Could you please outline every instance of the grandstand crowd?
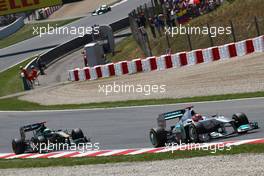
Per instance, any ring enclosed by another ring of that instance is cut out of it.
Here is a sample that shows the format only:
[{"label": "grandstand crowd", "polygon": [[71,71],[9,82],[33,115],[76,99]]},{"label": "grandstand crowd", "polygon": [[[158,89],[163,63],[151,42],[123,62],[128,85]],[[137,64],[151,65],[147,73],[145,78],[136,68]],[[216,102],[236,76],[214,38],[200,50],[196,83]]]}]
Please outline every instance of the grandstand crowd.
[{"label": "grandstand crowd", "polygon": [[223,1],[219,0],[160,0],[160,3],[163,4],[165,10],[165,14],[167,14],[167,18],[173,22],[173,21],[177,20],[179,24],[180,23],[184,23],[191,19],[201,15],[209,12],[213,10],[218,7],[221,3]]},{"label": "grandstand crowd", "polygon": [[193,18],[194,18],[209,12],[217,8],[225,0],[158,0],[163,12],[159,14],[157,14],[152,17],[148,17],[148,20],[144,12],[140,13],[135,16],[135,19],[139,27],[143,27],[142,26],[146,27],[147,21],[149,25],[153,35],[153,37],[156,37],[156,33],[155,30],[158,31],[159,35],[161,35],[161,31],[163,30],[166,25],[172,27],[172,26],[176,26],[178,24],[182,24],[186,23]]}]

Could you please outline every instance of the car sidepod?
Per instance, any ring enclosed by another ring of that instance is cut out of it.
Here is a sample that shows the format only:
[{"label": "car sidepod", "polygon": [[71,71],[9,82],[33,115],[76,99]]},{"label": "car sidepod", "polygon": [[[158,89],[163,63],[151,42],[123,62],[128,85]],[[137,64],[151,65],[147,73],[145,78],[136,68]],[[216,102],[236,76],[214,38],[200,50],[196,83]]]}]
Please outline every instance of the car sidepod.
[{"label": "car sidepod", "polygon": [[217,120],[218,119],[208,119],[206,120],[205,120],[198,122],[194,124],[196,128],[198,134],[202,134],[214,132],[218,130],[220,127],[221,129],[221,126],[222,122]]},{"label": "car sidepod", "polygon": [[175,133],[175,139],[177,143],[185,142],[187,139],[186,130],[182,124],[181,123],[177,123],[174,128],[172,132]]}]

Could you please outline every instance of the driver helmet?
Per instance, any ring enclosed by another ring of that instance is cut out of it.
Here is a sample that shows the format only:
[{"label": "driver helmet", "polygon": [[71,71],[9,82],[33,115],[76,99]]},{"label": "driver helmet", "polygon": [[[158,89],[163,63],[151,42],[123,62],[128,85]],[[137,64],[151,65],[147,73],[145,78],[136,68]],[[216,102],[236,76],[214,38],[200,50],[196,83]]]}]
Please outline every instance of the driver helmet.
[{"label": "driver helmet", "polygon": [[200,120],[204,120],[203,119],[202,115],[199,114],[195,114],[192,118],[193,121],[195,122],[199,122]]},{"label": "driver helmet", "polygon": [[45,128],[47,129],[44,129],[43,133],[45,134],[43,135],[47,135],[51,133],[51,130],[49,128]]}]

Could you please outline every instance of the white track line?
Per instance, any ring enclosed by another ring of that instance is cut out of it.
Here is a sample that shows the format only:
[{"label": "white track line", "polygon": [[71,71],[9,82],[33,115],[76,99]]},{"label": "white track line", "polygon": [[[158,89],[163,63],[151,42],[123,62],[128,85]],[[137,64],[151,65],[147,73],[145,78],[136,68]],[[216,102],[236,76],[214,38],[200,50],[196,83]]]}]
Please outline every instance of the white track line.
[{"label": "white track line", "polygon": [[0,158],[4,158],[9,155],[12,155],[14,153],[1,153],[0,156]]},{"label": "white track line", "polygon": [[85,157],[95,153],[100,152],[98,151],[94,150],[96,151],[92,151],[82,152],[84,153],[80,152],[81,153],[73,156],[70,156],[74,158],[81,157]]},{"label": "white track line", "polygon": [[111,156],[117,154],[121,152],[127,151],[129,149],[123,149],[119,150],[115,150],[105,153],[97,155],[99,156]]},{"label": "white track line", "polygon": [[26,154],[16,155],[9,157],[5,158],[8,159],[14,159],[21,158],[21,157],[29,155],[27,152]]},{"label": "white track line", "polygon": [[120,5],[128,1],[129,0],[124,0],[122,1],[121,1],[112,5],[113,6],[109,6],[112,8]]},{"label": "white track line", "polygon": [[144,149],[140,149],[130,153],[126,154],[127,155],[135,155],[145,153],[155,149],[156,148],[146,148]]},{"label": "white track line", "polygon": [[261,140],[262,139],[247,139],[249,140],[244,140],[235,142],[230,145],[232,146],[236,146],[240,145],[245,144],[256,141]]},{"label": "white track line", "polygon": [[63,153],[59,153],[48,157],[49,158],[61,158],[66,155],[74,153],[77,153],[75,152],[61,152]]},{"label": "white track line", "polygon": [[92,111],[96,111],[101,110],[99,111],[108,110],[123,109],[127,109],[144,108],[156,107],[171,106],[189,105],[201,104],[214,103],[232,102],[240,101],[257,100],[264,100],[264,97],[258,97],[254,98],[249,98],[237,99],[227,100],[211,101],[193,102],[179,103],[171,104],[167,104],[149,105],[137,106],[121,107],[103,108],[82,109],[74,109],[56,110],[43,110],[25,111],[0,111],[0,113],[10,113],[14,112],[19,113],[38,113],[55,112],[75,112]]},{"label": "white track line", "polygon": [[48,154],[37,154],[33,155],[25,158],[29,159],[38,158],[46,155]]}]

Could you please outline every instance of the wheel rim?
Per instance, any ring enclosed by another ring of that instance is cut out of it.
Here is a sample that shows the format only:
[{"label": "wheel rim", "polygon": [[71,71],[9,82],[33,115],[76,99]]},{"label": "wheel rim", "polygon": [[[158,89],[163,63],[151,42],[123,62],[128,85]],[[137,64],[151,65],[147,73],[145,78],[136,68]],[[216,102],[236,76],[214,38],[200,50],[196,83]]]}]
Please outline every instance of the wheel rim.
[{"label": "wheel rim", "polygon": [[151,132],[150,135],[150,139],[152,144],[154,145],[158,144],[157,143],[155,136],[153,132]]},{"label": "wheel rim", "polygon": [[197,137],[197,135],[196,131],[192,126],[190,129],[190,139],[193,141],[195,141]]}]

